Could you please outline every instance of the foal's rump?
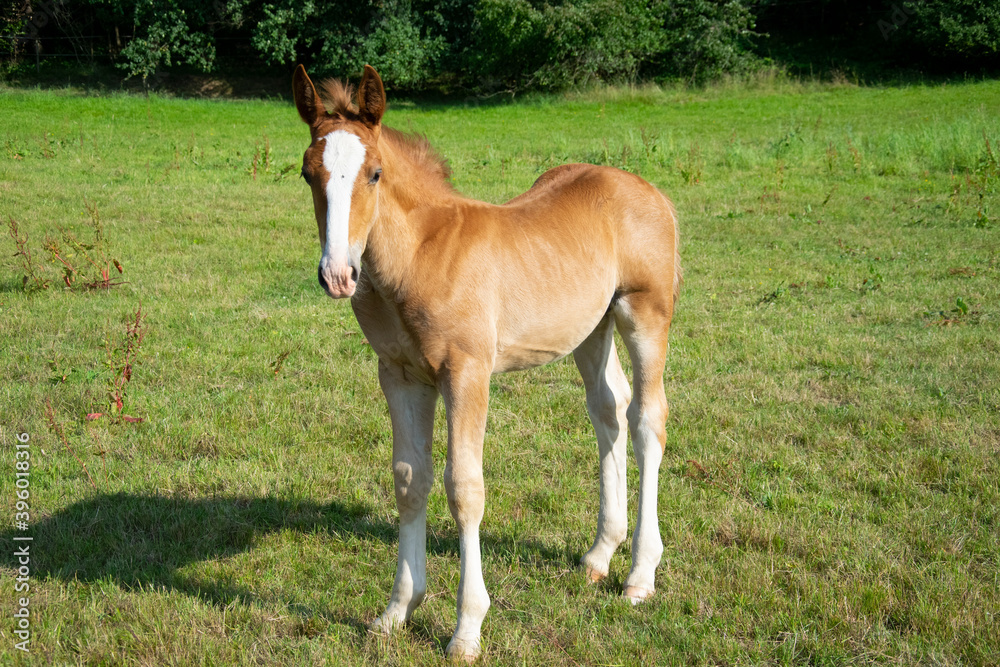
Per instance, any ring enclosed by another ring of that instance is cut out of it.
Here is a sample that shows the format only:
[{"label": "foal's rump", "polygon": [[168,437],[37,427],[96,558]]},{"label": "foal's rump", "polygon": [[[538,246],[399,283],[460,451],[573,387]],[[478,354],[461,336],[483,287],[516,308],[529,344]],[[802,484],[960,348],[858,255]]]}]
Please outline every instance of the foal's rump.
[{"label": "foal's rump", "polygon": [[571,252],[562,253],[562,257],[578,257],[592,262],[592,271],[599,272],[613,268],[613,292],[622,293],[662,289],[667,284],[671,293],[675,292],[680,279],[676,214],[672,203],[653,185],[636,175],[616,168],[586,164],[569,164],[552,169],[541,175],[529,191],[513,199],[502,207],[534,218],[536,222],[534,232],[541,243],[550,243],[549,236],[574,247]]}]

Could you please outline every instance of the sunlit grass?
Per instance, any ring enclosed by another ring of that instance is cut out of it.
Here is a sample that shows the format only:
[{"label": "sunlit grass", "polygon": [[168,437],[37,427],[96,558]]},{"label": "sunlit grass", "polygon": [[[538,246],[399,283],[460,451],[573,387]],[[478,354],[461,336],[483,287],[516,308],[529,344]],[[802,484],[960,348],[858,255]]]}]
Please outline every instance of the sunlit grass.
[{"label": "sunlit grass", "polygon": [[[423,132],[450,161],[458,190],[497,203],[523,192],[543,170],[571,160],[605,163],[638,172],[672,196],[680,213],[685,284],[674,325],[666,375],[671,414],[660,486],[661,529],[666,549],[653,602],[633,609],[618,596],[629,562],[624,544],[606,583],[590,588],[574,566],[594,535],[597,504],[596,449],[573,361],[494,379],[486,447],[487,511],[483,526],[484,573],[494,604],[483,628],[486,661],[506,664],[928,663],[989,665],[997,661],[1000,553],[1000,211],[997,204],[1000,83],[887,88],[759,83],[700,91],[652,89],[582,93],[495,106],[399,104],[385,117],[388,125]],[[393,583],[396,531],[388,415],[376,381],[376,362],[346,303],[327,300],[314,281],[318,247],[310,197],[297,175],[307,135],[290,103],[207,101],[3,90],[0,216],[16,218],[54,282],[48,290],[25,292],[13,257],[0,272],[2,446],[11,462],[16,430],[32,437],[32,656],[36,663],[437,663],[453,628],[458,568],[456,532],[439,482],[429,507],[429,597],[406,631],[387,641],[367,635],[365,627],[383,608]],[[88,231],[87,201],[95,204],[126,284],[107,292],[64,290],[41,245],[60,228]],[[85,419],[107,408],[107,347],[141,303],[150,327],[130,387],[128,408],[140,424]],[[13,560],[3,557],[0,606],[14,610]],[[10,465],[0,477],[0,508],[14,517],[14,476]],[[46,399],[64,426],[75,457],[45,425]],[[15,659],[10,613],[3,611],[0,662]],[[434,450],[439,480],[444,463],[444,424],[440,412]]]}]

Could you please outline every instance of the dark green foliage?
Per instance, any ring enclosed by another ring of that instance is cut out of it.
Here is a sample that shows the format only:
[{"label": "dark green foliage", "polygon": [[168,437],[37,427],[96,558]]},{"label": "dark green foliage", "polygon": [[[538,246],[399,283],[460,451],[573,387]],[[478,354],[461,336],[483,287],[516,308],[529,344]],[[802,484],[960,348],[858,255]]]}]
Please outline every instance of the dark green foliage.
[{"label": "dark green foliage", "polygon": [[[9,11],[5,2],[3,26],[7,43],[16,45],[9,50],[9,57],[13,61],[38,45],[38,55],[72,58],[81,63],[109,58],[130,76],[139,76],[145,80],[161,68],[181,65],[211,72],[216,62],[215,33],[239,20],[238,9],[247,4],[246,0],[230,0],[228,5],[221,0],[211,3],[192,0],[46,0],[41,2],[20,3]],[[238,10],[231,18],[229,6]]]},{"label": "dark green foliage", "polygon": [[892,68],[922,67],[939,71],[971,71],[1000,65],[1000,6],[978,0],[881,0],[877,2],[814,0],[212,0],[49,0],[27,3],[2,0],[0,18],[7,71],[45,58],[75,59],[81,63],[108,62],[145,81],[162,69],[179,67],[206,72],[237,68],[252,71],[287,67],[300,62],[320,76],[356,77],[365,62],[374,65],[392,88],[415,90],[458,87],[481,92],[563,88],[592,82],[679,79],[697,83],[754,69],[766,54],[796,71],[813,68],[874,72]]},{"label": "dark green foliage", "polygon": [[835,69],[847,69],[874,75],[901,69],[917,69],[941,73],[988,71],[1000,67],[1000,4],[978,0],[881,0],[877,2],[854,0],[763,0],[755,8],[759,29],[770,36],[758,45],[794,68],[810,67],[814,64]]},{"label": "dark green foliage", "polygon": [[252,44],[264,60],[272,64],[292,64],[303,61],[310,62],[318,74],[345,76],[360,71],[365,63],[373,65],[391,85],[407,88],[421,87],[435,71],[437,62],[445,47],[443,38],[432,33],[427,22],[408,0],[319,2],[294,0],[261,3],[259,9],[263,19],[253,28]]},{"label": "dark green foliage", "polygon": [[476,8],[477,41],[469,58],[470,69],[481,77],[482,82],[519,87],[556,88],[595,80],[630,81],[641,75],[654,78],[677,77],[704,80],[728,72],[738,72],[751,66],[755,60],[749,49],[754,25],[753,17],[743,0],[690,0],[645,2],[640,0],[582,0],[554,3],[520,0],[481,0]]},{"label": "dark green foliage", "polygon": [[752,67],[756,59],[751,52],[751,38],[755,36],[755,19],[749,8],[749,3],[742,0],[665,0],[654,4],[659,31],[656,36],[658,48],[652,61],[648,66],[650,71],[700,81],[715,78],[724,73],[738,73]]},{"label": "dark green foliage", "polygon": [[482,0],[476,8],[476,43],[468,55],[470,67],[486,85],[502,84],[511,88],[526,87],[552,88],[599,79],[634,79],[641,64],[648,61],[655,49],[655,18],[643,1],[586,0],[556,4],[530,3],[526,0]]},{"label": "dark green foliage", "polygon": [[[0,0],[0,35],[19,35],[24,34],[27,22],[27,18],[20,3],[15,0]],[[15,56],[21,48],[18,39],[0,39],[0,54],[7,57]]]},{"label": "dark green foliage", "polygon": [[984,2],[980,0],[924,0],[912,1],[902,3],[902,9],[909,19],[899,29],[908,29],[907,35],[899,35],[920,46],[930,56],[979,60],[1000,55],[1000,5],[994,2]]},{"label": "dark green foliage", "polygon": [[[355,76],[366,62],[376,67],[391,86],[417,90],[448,81],[475,90],[557,88],[598,80],[631,81],[640,76],[703,79],[744,68],[754,61],[749,49],[754,22],[746,0],[554,0],[331,0],[217,0],[212,3],[189,0],[85,0],[58,5],[68,19],[47,27],[42,39],[72,37],[66,26],[76,26],[76,34],[89,33],[107,37],[95,43],[129,75],[146,79],[162,68],[182,66],[210,72],[226,60],[238,66],[287,66],[301,61],[318,75]],[[76,52],[94,52],[95,41],[74,43]],[[232,47],[233,41],[245,45],[242,50]],[[11,23],[10,33],[22,30]]]},{"label": "dark green foliage", "polygon": [[98,4],[108,12],[120,13],[136,27],[136,32],[120,53],[120,65],[131,76],[140,76],[145,80],[161,66],[170,66],[175,63],[189,65],[204,71],[210,71],[214,64],[216,52],[211,30],[212,22],[219,17],[212,5],[196,0],[169,0],[165,2],[154,0],[140,0],[133,2],[114,2]]}]

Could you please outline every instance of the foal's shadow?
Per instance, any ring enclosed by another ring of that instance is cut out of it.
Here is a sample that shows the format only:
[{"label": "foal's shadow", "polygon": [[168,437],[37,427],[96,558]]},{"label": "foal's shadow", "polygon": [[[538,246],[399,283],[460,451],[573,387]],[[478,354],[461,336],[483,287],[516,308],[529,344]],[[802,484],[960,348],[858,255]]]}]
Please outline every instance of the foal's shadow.
[{"label": "foal's shadow", "polygon": [[[396,541],[396,527],[389,522],[371,519],[371,509],[361,504],[346,504],[336,501],[323,505],[297,498],[225,496],[195,499],[119,493],[97,495],[70,505],[31,527],[32,575],[82,581],[111,579],[125,588],[147,588],[151,585],[181,590],[216,603],[227,604],[235,600],[255,597],[247,590],[236,587],[220,587],[210,591],[186,587],[177,571],[193,562],[235,555],[250,550],[262,535],[289,529],[312,533],[325,531],[335,537],[348,532],[367,540]],[[0,533],[7,540],[26,533],[10,530]]]},{"label": "foal's shadow", "polygon": [[[221,582],[206,589],[204,581],[192,582],[177,572],[190,563],[248,552],[263,535],[282,530],[294,530],[312,534],[326,532],[334,542],[349,534],[361,539],[393,544],[399,539],[396,524],[372,517],[372,508],[364,504],[334,501],[324,505],[302,498],[226,496],[192,499],[122,493],[97,495],[70,505],[30,527],[32,576],[91,582],[110,579],[125,589],[167,588],[180,591],[220,606],[247,602],[257,597],[251,590]],[[492,541],[498,550],[513,550],[519,559],[534,561],[564,560],[565,552],[529,542],[484,537],[484,547]],[[455,533],[431,528],[427,542],[430,554],[455,556],[457,568],[458,542]],[[359,618],[328,618],[364,633],[366,628]],[[13,529],[0,532],[4,544],[20,546],[24,542],[13,542],[11,538],[27,534]],[[308,611],[290,604],[290,611],[307,617]],[[383,566],[394,571],[395,562],[386,562]]]}]

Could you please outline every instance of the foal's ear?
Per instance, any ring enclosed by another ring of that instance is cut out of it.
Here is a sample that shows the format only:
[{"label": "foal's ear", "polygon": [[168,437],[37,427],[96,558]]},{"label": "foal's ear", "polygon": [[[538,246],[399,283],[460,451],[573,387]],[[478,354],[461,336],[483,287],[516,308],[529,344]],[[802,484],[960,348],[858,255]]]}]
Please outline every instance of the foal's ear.
[{"label": "foal's ear", "polygon": [[358,92],[358,101],[359,115],[366,124],[373,127],[379,125],[386,106],[386,97],[382,81],[374,68],[366,64]]},{"label": "foal's ear", "polygon": [[312,125],[322,112],[326,112],[320,101],[316,90],[303,65],[299,64],[293,75],[293,93],[297,109],[300,116],[305,123]]}]

